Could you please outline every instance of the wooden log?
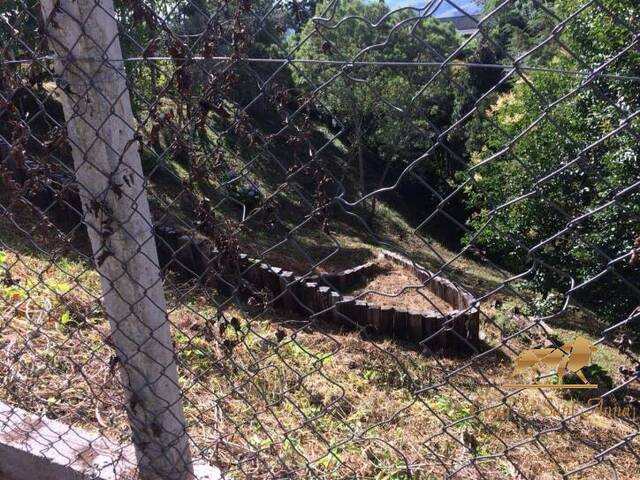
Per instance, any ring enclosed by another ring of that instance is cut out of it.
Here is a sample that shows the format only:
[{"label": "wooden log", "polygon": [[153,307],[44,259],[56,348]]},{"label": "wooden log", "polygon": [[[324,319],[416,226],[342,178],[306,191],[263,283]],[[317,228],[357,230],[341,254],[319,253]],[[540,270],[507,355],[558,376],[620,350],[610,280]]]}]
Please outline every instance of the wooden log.
[{"label": "wooden log", "polygon": [[442,282],[443,290],[442,296],[441,298],[446,302],[450,304],[451,304],[452,298],[452,290],[451,286],[448,281],[444,281]]},{"label": "wooden log", "polygon": [[270,283],[269,270],[269,265],[265,263],[261,262],[258,267],[259,284],[261,289],[268,288]]},{"label": "wooden log", "polygon": [[448,297],[447,302],[454,308],[458,309],[459,307],[458,303],[459,293],[457,288],[455,285],[451,284],[451,288],[449,288],[448,293]]},{"label": "wooden log", "polygon": [[463,310],[467,308],[469,305],[466,300],[464,292],[459,288],[458,287],[457,293],[456,304],[455,308]]},{"label": "wooden log", "polygon": [[426,270],[421,268],[418,275],[422,282],[426,282],[430,280],[431,274],[430,272]]},{"label": "wooden log", "polygon": [[467,308],[474,304],[476,300],[475,299],[472,295],[467,292],[462,292],[462,296],[461,300],[462,302],[463,308]]},{"label": "wooden log", "polygon": [[425,287],[431,292],[435,294],[437,294],[436,288],[435,279],[432,278],[425,282]]},{"label": "wooden log", "polygon": [[467,313],[460,314],[462,313],[455,311],[450,314],[453,316],[453,325],[451,330],[448,336],[449,337],[448,346],[451,348],[464,348],[465,344],[465,340],[467,336],[467,329],[466,324],[468,317]]},{"label": "wooden log", "polygon": [[380,316],[378,329],[379,333],[384,334],[393,334],[393,319],[395,311],[392,307],[388,306],[380,306]]},{"label": "wooden log", "polygon": [[293,282],[293,272],[289,271],[281,271],[279,277],[280,289],[283,294],[282,302],[285,309],[291,311],[295,311],[298,305],[296,301],[292,292],[294,286],[290,284]]},{"label": "wooden log", "polygon": [[423,316],[421,312],[414,310],[410,310],[408,318],[408,330],[410,338],[418,342],[423,341],[423,327],[422,320]]},{"label": "wooden log", "polygon": [[467,331],[467,339],[473,344],[477,344],[479,341],[479,337],[480,313],[478,309],[474,308],[467,313],[467,321],[465,322]]},{"label": "wooden log", "polygon": [[[318,308],[316,296],[316,289],[318,285],[316,282],[305,282],[303,285],[302,298],[304,305],[314,313],[318,311]],[[307,310],[307,314],[309,315],[311,314]]]},{"label": "wooden log", "polygon": [[434,340],[430,338],[437,330],[438,320],[440,316],[436,312],[432,312],[422,317],[423,329],[423,340],[428,338],[426,344],[430,349],[434,349]]},{"label": "wooden log", "polygon": [[458,290],[456,286],[452,284],[451,284],[447,292],[447,297],[446,301],[455,309],[458,309]]},{"label": "wooden log", "polygon": [[465,309],[471,305],[475,302],[475,299],[465,291],[464,287],[459,286],[461,287],[458,287],[458,306],[457,308],[461,309]]},{"label": "wooden log", "polygon": [[445,283],[443,283],[443,294],[441,298],[446,302],[451,305],[452,305],[452,301],[451,288]]},{"label": "wooden log", "polygon": [[367,308],[367,324],[373,328],[377,333],[380,333],[380,307],[377,305],[369,304]]},{"label": "wooden log", "polygon": [[268,265],[267,269],[263,271],[265,287],[270,291],[273,296],[274,300],[274,306],[281,309],[284,305],[282,297],[277,298],[282,291],[280,283],[280,279],[279,274],[281,270],[280,268],[271,266]]},{"label": "wooden log", "polygon": [[367,326],[367,309],[368,305],[366,301],[362,300],[357,300],[354,302],[353,315],[353,321],[360,326]]},{"label": "wooden log", "polygon": [[338,313],[339,309],[338,304],[339,303],[341,298],[340,294],[334,291],[330,291],[330,303],[332,307],[331,314],[331,318],[335,323],[339,322],[339,317]]},{"label": "wooden log", "polygon": [[291,285],[289,290],[291,294],[292,298],[295,303],[294,311],[296,311],[304,315],[308,314],[308,311],[303,307],[304,303],[303,294],[303,282],[302,277],[296,275]]},{"label": "wooden log", "polygon": [[[327,286],[319,286],[316,290],[316,300],[318,307],[318,311],[322,311],[330,308],[331,304],[330,293],[331,295],[331,289]],[[331,312],[327,311],[320,316],[324,320],[328,320],[331,316]]]},{"label": "wooden log", "polygon": [[279,276],[282,271],[283,271],[282,268],[277,267],[273,266],[270,266],[270,272],[271,272],[277,276]]},{"label": "wooden log", "polygon": [[355,301],[354,297],[350,296],[343,296],[342,301],[338,304],[338,308],[339,316],[338,314],[339,322],[342,324],[353,326],[353,322],[352,318],[353,314],[352,312]]},{"label": "wooden log", "polygon": [[393,318],[393,337],[400,339],[409,339],[408,328],[408,311],[401,309],[396,309]]},{"label": "wooden log", "polygon": [[262,280],[259,263],[251,261],[249,261],[249,265],[245,271],[243,277],[252,285],[254,290],[260,290],[262,287]]},{"label": "wooden log", "polygon": [[445,289],[442,279],[438,278],[436,279],[437,291],[436,289],[436,294],[439,298],[443,299],[445,293]]},{"label": "wooden log", "polygon": [[440,330],[436,335],[434,342],[437,350],[445,351],[447,348],[447,343],[448,333],[445,327],[445,321],[450,320],[451,316],[449,315],[445,317],[439,317],[437,320],[437,330]]}]

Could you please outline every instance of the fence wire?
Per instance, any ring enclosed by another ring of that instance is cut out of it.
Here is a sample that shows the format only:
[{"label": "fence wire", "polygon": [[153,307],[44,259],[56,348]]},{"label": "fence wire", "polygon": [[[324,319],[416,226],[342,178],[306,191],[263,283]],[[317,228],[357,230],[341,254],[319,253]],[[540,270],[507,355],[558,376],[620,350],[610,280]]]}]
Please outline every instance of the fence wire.
[{"label": "fence wire", "polygon": [[640,317],[640,55],[640,11],[633,0],[430,1],[190,0],[4,0],[0,12],[0,443],[31,454],[25,462],[0,452],[0,480],[45,475],[36,457],[92,478],[332,478],[640,479],[638,321]]}]

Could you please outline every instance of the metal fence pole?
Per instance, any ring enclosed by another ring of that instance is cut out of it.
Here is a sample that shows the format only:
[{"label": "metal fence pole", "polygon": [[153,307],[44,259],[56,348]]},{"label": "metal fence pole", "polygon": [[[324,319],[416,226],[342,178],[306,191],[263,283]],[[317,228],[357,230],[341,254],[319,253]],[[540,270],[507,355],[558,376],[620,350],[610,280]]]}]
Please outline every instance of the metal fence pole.
[{"label": "metal fence pole", "polygon": [[193,475],[179,384],[152,226],[137,141],[132,127],[135,123],[126,82],[112,0],[43,0],[44,23],[51,46],[57,55],[56,70],[60,78],[69,141],[72,146],[76,177],[79,185],[85,221],[102,283],[104,309],[111,326],[111,342],[117,352],[141,478],[146,479],[184,479]]}]

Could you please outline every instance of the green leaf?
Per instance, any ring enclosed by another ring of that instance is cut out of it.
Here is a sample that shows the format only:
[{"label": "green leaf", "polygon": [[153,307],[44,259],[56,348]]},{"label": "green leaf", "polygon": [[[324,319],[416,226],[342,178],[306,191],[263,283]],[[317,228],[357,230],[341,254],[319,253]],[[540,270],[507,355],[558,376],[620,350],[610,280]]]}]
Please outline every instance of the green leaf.
[{"label": "green leaf", "polygon": [[61,325],[66,326],[70,324],[73,320],[71,313],[67,310],[65,310],[62,314],[60,318],[60,321]]}]

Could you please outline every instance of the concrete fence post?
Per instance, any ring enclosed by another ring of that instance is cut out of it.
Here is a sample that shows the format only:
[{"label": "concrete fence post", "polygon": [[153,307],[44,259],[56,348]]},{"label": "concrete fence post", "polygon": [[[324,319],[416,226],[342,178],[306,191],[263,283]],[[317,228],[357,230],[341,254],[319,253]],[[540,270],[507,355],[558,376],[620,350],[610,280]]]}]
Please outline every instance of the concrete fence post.
[{"label": "concrete fence post", "polygon": [[65,115],[68,138],[72,148],[75,172],[83,207],[83,216],[102,283],[104,312],[111,323],[111,342],[117,353],[140,475],[143,480],[193,478],[193,469],[187,438],[179,383],[153,233],[152,223],[134,128],[134,123],[112,0],[42,0],[43,18],[50,45],[56,54],[56,67]]}]

